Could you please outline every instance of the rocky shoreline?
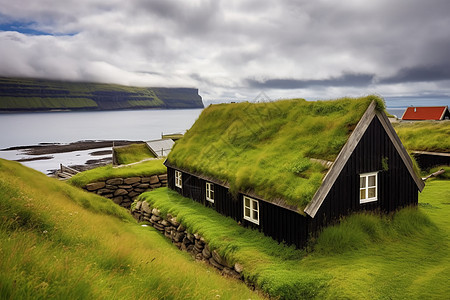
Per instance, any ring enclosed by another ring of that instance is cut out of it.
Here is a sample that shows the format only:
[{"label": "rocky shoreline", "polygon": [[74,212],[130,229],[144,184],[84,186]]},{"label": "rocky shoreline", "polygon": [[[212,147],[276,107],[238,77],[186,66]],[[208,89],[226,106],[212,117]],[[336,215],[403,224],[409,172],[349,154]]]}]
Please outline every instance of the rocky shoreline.
[{"label": "rocky shoreline", "polygon": [[89,150],[108,147],[116,146],[120,146],[138,143],[143,143],[143,141],[112,140],[84,140],[66,144],[62,143],[41,143],[37,145],[21,146],[16,146],[3,149],[0,149],[0,151],[6,151],[19,150],[28,155],[44,155],[76,151],[85,150]]},{"label": "rocky shoreline", "polygon": [[[15,151],[20,152],[20,157],[17,159],[10,159],[12,160],[24,163],[40,161],[48,161],[48,163],[52,165],[55,155],[79,151],[89,151],[88,154],[93,159],[87,159],[82,163],[77,164],[63,163],[65,165],[79,171],[84,171],[101,166],[107,165],[112,163],[112,149],[110,150],[100,149],[116,146],[121,146],[139,143],[143,143],[143,141],[113,140],[84,140],[70,143],[41,143],[37,145],[17,146],[0,149],[0,151],[11,152]],[[54,175],[61,162],[56,162],[47,169],[47,175]],[[78,154],[74,154],[74,156],[78,156]],[[104,156],[109,155],[108,158]]]}]

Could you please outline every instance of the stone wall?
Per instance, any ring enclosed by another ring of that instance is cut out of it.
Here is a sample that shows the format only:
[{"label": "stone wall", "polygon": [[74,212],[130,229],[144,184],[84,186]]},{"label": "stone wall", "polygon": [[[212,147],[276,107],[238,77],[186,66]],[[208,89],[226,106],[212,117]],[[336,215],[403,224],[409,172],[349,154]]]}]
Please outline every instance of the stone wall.
[{"label": "stone wall", "polygon": [[243,267],[239,263],[229,264],[224,258],[220,256],[216,250],[211,250],[205,239],[198,234],[189,233],[184,226],[177,221],[176,217],[169,214],[165,219],[157,208],[151,208],[147,202],[143,201],[137,201],[135,206],[132,211],[132,215],[139,221],[146,221],[172,241],[173,244],[181,250],[189,252],[195,259],[203,261],[213,266],[222,272],[223,275],[229,276],[238,279],[243,279],[242,274]]},{"label": "stone wall", "polygon": [[113,200],[117,204],[128,209],[131,207],[131,203],[135,200],[137,196],[146,191],[165,186],[167,186],[167,174],[163,174],[161,175],[155,175],[147,177],[142,177],[116,178],[112,178],[104,181],[100,181],[87,184],[83,189]]}]

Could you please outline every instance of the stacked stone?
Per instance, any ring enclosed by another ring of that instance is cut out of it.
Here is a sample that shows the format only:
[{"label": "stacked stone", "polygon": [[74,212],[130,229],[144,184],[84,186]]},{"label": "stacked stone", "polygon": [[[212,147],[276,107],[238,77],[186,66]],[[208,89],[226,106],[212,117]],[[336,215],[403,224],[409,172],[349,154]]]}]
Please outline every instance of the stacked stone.
[{"label": "stacked stone", "polygon": [[177,221],[177,218],[168,213],[165,219],[157,208],[151,208],[147,202],[143,201],[137,201],[135,207],[132,211],[132,215],[139,221],[146,221],[172,241],[172,243],[182,250],[190,253],[194,258],[208,263],[221,271],[223,275],[239,279],[242,279],[242,266],[238,263],[231,265],[215,250],[211,250],[204,238],[197,233],[193,234],[187,231],[185,227]]},{"label": "stacked stone", "polygon": [[155,175],[148,177],[144,177],[114,178],[106,180],[87,184],[83,189],[113,200],[117,204],[128,209],[131,207],[131,203],[135,200],[137,196],[146,191],[165,186],[167,186],[167,174],[160,175]]}]

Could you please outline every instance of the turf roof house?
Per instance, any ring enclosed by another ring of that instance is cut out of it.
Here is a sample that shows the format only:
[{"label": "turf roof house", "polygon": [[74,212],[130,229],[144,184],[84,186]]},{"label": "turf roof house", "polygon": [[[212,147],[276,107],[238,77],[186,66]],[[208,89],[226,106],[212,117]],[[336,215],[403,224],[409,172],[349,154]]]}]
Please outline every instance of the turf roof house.
[{"label": "turf roof house", "polygon": [[256,228],[280,242],[304,246],[309,236],[324,226],[344,215],[360,210],[378,210],[390,212],[404,206],[418,203],[418,191],[423,190],[424,184],[414,171],[412,161],[386,117],[382,99],[374,96],[364,98],[309,102],[302,99],[285,100],[267,103],[239,103],[212,105],[205,109],[190,130],[177,142],[165,163],[168,171],[168,186],[182,195],[211,207],[220,213],[229,216],[245,225]]}]

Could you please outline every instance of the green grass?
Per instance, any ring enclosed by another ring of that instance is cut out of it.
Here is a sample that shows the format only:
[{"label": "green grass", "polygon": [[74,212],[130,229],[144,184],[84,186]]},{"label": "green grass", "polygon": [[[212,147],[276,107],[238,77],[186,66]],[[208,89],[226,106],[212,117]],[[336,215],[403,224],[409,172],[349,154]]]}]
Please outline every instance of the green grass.
[{"label": "green grass", "polygon": [[79,173],[67,181],[73,185],[78,187],[82,187],[89,183],[107,179],[117,177],[149,176],[163,174],[167,172],[166,168],[163,164],[164,160],[160,159],[153,160],[147,161],[133,165],[120,167],[114,167],[110,165],[93,169]]},{"label": "green grass", "polygon": [[378,109],[383,109],[383,100],[373,95],[364,98],[354,99],[346,98],[333,101],[320,101],[310,102],[300,99],[286,100],[267,103],[240,103],[212,105],[205,109],[192,127],[175,145],[168,157],[169,162],[193,172],[197,172],[228,182],[232,192],[254,190],[261,197],[268,200],[283,199],[288,204],[297,206],[300,211],[307,205],[322,182],[325,170],[320,163],[310,162],[309,158],[334,160],[370,103],[376,101]]},{"label": "green grass", "polygon": [[410,151],[416,150],[417,151],[446,152],[450,152],[450,121],[417,121],[415,122],[405,122],[393,123],[394,128],[405,147]]},{"label": "green grass", "polygon": [[438,178],[441,179],[445,179],[450,180],[450,166],[440,166],[432,168],[429,172],[430,174],[440,170],[443,169],[446,171],[442,174],[438,175],[437,179]]},{"label": "green grass", "polygon": [[130,106],[133,107],[156,107],[160,106],[161,103],[156,102],[156,101],[145,99],[143,100],[129,100],[127,101]]},{"label": "green grass", "polygon": [[125,210],[118,207],[110,201],[96,195],[88,193],[12,162],[0,159],[0,298],[7,299],[260,299],[259,295],[251,291],[241,282],[220,276],[215,270],[202,263],[195,262],[189,255],[178,250],[158,232],[152,228],[138,226]]},{"label": "green grass", "polygon": [[448,283],[450,279],[450,218],[450,181],[435,181],[431,180],[420,197],[419,208],[405,208],[394,214],[384,215],[369,213],[359,213],[343,219],[339,225],[327,227],[308,247],[308,251],[295,249],[278,244],[259,232],[241,227],[233,220],[220,215],[213,210],[164,188],[142,194],[140,198],[159,208],[165,214],[170,213],[176,216],[193,233],[198,232],[215,248],[231,262],[240,262],[244,267],[245,277],[271,296],[292,299],[312,298],[329,299],[442,299],[450,294],[450,287]]},{"label": "green grass", "polygon": [[91,99],[83,98],[49,98],[41,97],[43,98],[33,97],[16,97],[12,98],[5,98],[1,99],[0,104],[0,109],[60,109],[83,108],[97,108],[97,103]]},{"label": "green grass", "polygon": [[[13,162],[0,160],[0,271],[0,292],[2,298],[27,299],[67,298],[74,299],[116,299],[158,298],[173,299],[186,298],[201,299],[222,298],[252,299],[258,297],[238,282],[221,277],[211,268],[195,262],[173,246],[156,230],[137,226],[128,213],[102,197],[82,191]],[[280,245],[257,231],[242,228],[234,221],[218,214],[214,211],[165,189],[142,194],[152,203],[161,208],[164,213],[171,212],[188,225],[189,230],[200,233],[231,262],[237,261],[243,264],[246,278],[271,295],[289,299],[315,298],[320,299],[445,299],[450,292],[450,235],[450,181],[430,180],[420,196],[418,208],[406,208],[393,215],[357,214],[344,219],[339,225],[326,228],[305,252]]]},{"label": "green grass", "polygon": [[152,152],[148,148],[148,147],[144,142],[139,144],[133,144],[119,147],[115,147],[114,149],[118,164],[128,164],[141,161],[142,160],[155,157]]}]

